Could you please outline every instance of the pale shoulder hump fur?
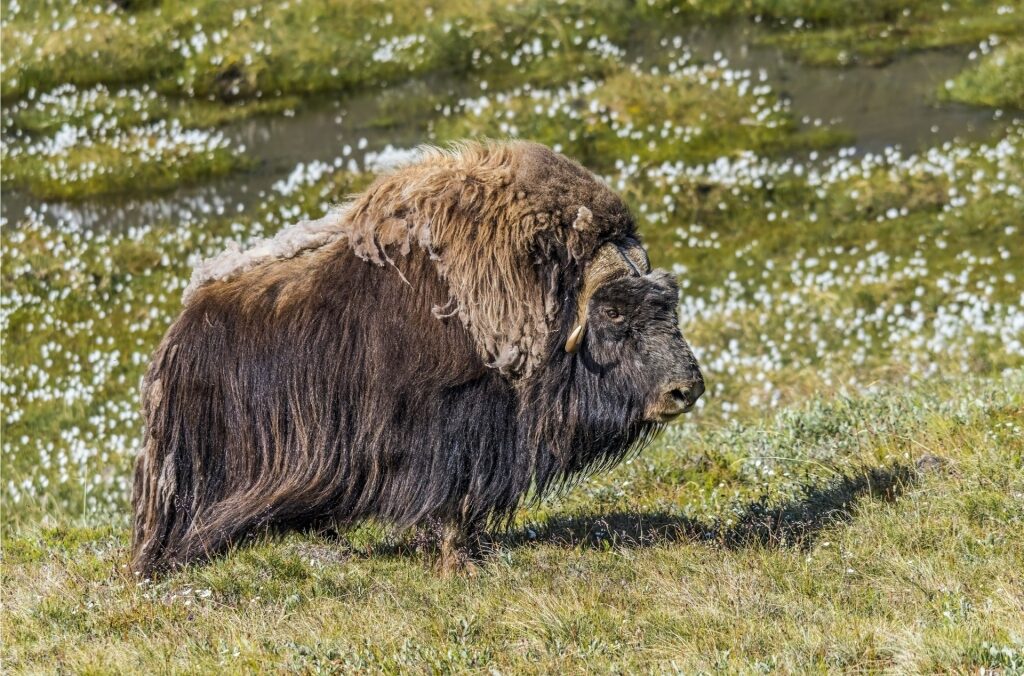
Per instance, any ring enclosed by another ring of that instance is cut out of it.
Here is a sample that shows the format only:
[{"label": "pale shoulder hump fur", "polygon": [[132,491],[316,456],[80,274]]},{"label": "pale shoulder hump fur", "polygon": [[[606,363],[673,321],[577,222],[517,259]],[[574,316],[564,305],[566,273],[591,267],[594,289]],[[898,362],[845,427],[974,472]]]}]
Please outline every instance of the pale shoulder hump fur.
[{"label": "pale shoulder hump fur", "polygon": [[321,247],[345,235],[345,206],[332,208],[323,218],[302,221],[284,228],[273,237],[259,240],[246,250],[242,250],[237,242],[229,242],[225,251],[203,261],[194,268],[189,283],[183,293],[183,304],[187,304],[197,289],[210,282],[235,278],[253,268],[270,262],[293,257],[304,251]]}]

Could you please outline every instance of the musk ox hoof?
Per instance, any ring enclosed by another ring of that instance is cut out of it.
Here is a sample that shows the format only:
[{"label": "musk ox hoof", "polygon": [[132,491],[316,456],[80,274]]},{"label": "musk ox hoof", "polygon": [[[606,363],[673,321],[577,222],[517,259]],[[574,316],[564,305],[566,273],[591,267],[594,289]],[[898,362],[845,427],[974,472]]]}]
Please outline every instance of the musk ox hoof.
[{"label": "musk ox hoof", "polygon": [[474,577],[479,573],[479,568],[473,557],[468,549],[463,548],[450,552],[442,552],[436,563],[436,570],[442,577],[449,578],[457,576],[470,577]]}]

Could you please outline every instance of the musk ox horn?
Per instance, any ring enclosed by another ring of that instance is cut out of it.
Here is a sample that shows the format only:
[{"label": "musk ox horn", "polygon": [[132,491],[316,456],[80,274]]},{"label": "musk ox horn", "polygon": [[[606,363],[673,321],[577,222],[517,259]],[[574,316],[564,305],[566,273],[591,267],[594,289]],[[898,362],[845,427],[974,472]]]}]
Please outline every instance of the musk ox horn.
[{"label": "musk ox horn", "polygon": [[600,248],[586,270],[577,306],[577,321],[565,344],[565,351],[569,353],[577,353],[585,334],[589,301],[595,292],[603,285],[615,279],[628,276],[642,276],[651,270],[645,249],[637,244],[621,247],[613,243],[607,243]]}]

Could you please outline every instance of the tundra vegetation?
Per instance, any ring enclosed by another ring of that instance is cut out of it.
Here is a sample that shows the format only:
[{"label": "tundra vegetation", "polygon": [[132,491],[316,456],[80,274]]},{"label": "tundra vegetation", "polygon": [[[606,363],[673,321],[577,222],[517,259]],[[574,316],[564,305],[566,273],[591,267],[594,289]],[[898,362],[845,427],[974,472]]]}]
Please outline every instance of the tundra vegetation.
[{"label": "tundra vegetation", "polygon": [[[303,672],[375,671],[734,670],[1024,670],[1024,220],[1024,83],[1020,41],[1024,4],[959,0],[623,2],[392,2],[303,0],[269,5],[192,0],[89,3],[30,1],[5,3],[2,20],[3,197],[28,198],[28,209],[4,213],[2,237],[2,532],[3,665],[12,672],[292,669]],[[429,541],[372,524],[351,532],[263,538],[223,559],[149,582],[128,573],[130,468],[142,434],[138,387],[149,356],[177,311],[193,265],[234,241],[249,242],[344,199],[411,151],[366,147],[365,137],[401,128],[435,144],[472,135],[529,137],[580,159],[626,198],[655,264],[680,278],[683,329],[704,370],[708,391],[698,408],[637,458],[548,502],[523,508],[510,532],[496,535],[475,576],[440,579],[430,569]],[[817,68],[873,67],[935,48],[961,55],[963,72],[932,88],[935,106],[991,106],[996,125],[986,137],[864,153],[843,126],[804,118],[769,75],[692,52],[685,37],[694,24],[756,25],[755,39]],[[192,203],[183,185],[258,178],[263,170],[234,130],[259,115],[272,122],[366,92],[378,107],[366,129],[351,129],[335,160],[302,163],[245,205]],[[163,191],[180,207],[139,224],[85,227],[69,213]],[[409,78],[446,84],[407,88]]]}]

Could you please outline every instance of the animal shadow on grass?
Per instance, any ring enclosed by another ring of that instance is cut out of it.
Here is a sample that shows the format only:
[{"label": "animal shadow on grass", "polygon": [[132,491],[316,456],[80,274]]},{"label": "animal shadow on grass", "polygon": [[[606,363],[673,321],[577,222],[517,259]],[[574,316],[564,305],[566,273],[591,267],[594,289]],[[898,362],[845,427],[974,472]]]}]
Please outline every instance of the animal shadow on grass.
[{"label": "animal shadow on grass", "polygon": [[[858,503],[867,498],[891,502],[897,500],[924,475],[946,468],[947,460],[927,454],[914,464],[899,464],[850,471],[827,483],[807,485],[798,497],[773,506],[767,498],[751,502],[729,524],[713,521],[703,521],[667,512],[639,512],[583,513],[551,519],[541,526],[532,526],[484,537],[480,554],[484,560],[503,549],[514,549],[544,543],[572,549],[642,549],[673,542],[691,542],[736,549],[751,547],[782,548],[786,547],[809,548],[824,528],[851,521]],[[407,557],[418,551],[437,549],[429,530],[417,533],[411,540],[394,539],[367,549],[353,548],[346,554],[357,558]],[[344,534],[320,532],[321,536],[345,541]]]},{"label": "animal shadow on grass", "polygon": [[857,504],[864,498],[894,501],[916,482],[923,469],[920,462],[915,466],[900,464],[882,468],[871,468],[844,475],[827,484],[806,486],[798,497],[777,505],[770,505],[766,499],[750,502],[730,524],[712,521],[702,521],[666,512],[614,512],[606,514],[586,513],[552,519],[539,529],[529,528],[496,537],[495,544],[514,547],[539,542],[574,548],[607,548],[640,549],[673,542],[700,542],[732,549],[751,547],[783,548],[788,547],[809,548],[823,529],[852,519]]}]

